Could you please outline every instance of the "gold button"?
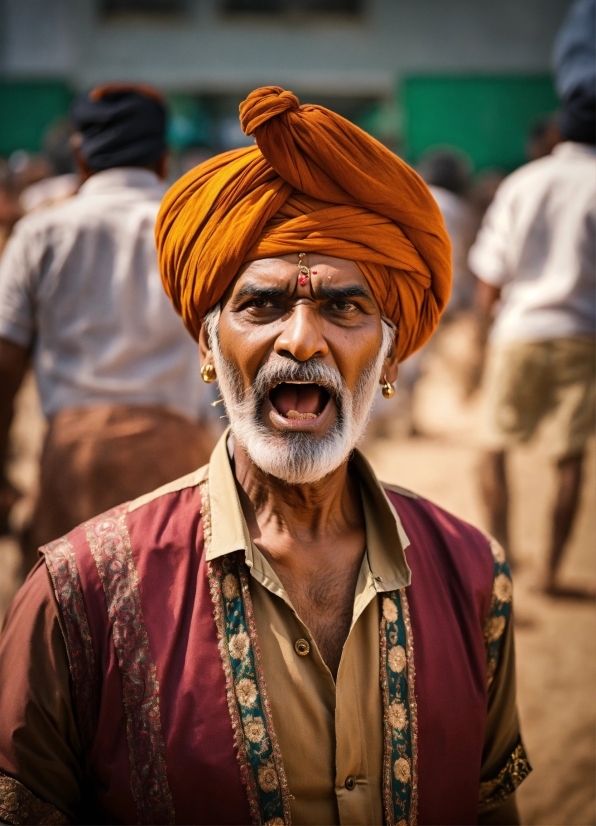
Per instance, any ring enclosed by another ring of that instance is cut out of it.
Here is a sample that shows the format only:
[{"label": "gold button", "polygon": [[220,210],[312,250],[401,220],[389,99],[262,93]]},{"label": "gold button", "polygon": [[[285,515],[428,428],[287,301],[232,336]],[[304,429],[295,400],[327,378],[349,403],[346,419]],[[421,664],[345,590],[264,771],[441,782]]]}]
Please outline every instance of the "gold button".
[{"label": "gold button", "polygon": [[354,777],[350,775],[346,778],[345,782],[345,786],[347,790],[351,791],[355,788],[356,782]]},{"label": "gold button", "polygon": [[307,656],[310,651],[310,646],[309,642],[305,639],[300,638],[296,641],[294,646],[296,653],[300,656]]}]

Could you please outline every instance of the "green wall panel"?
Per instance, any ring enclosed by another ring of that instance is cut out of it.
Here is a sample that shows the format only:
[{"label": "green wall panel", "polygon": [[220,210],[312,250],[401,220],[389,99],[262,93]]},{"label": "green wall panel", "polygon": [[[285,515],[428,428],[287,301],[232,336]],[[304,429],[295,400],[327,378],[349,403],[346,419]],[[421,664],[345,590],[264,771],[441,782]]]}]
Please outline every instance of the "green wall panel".
[{"label": "green wall panel", "polygon": [[65,83],[58,81],[10,81],[0,79],[0,155],[5,156],[18,149],[36,152],[40,150],[45,132],[53,123],[67,115],[72,98],[72,94]]},{"label": "green wall panel", "polygon": [[400,92],[404,115],[404,134],[408,159],[415,163],[423,152],[432,147],[449,145],[459,148],[468,154],[477,170],[491,166],[497,166],[510,170],[525,162],[524,144],[530,128],[537,118],[550,114],[557,109],[557,100],[550,76],[411,76],[404,79]]}]

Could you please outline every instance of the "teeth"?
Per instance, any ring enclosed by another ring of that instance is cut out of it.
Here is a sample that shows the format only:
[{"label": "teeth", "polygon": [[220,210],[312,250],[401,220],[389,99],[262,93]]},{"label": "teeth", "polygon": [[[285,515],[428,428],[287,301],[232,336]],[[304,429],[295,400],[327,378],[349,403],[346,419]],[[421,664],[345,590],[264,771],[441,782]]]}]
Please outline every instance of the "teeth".
[{"label": "teeth", "polygon": [[302,413],[295,410],[291,410],[287,412],[285,417],[289,419],[300,420],[311,420],[317,418],[317,414],[311,413]]},{"label": "teeth", "polygon": [[313,381],[289,380],[283,380],[272,384],[271,389],[275,389],[278,386],[283,383],[287,384],[300,385],[314,384],[321,387],[325,388],[325,385],[321,383]]}]

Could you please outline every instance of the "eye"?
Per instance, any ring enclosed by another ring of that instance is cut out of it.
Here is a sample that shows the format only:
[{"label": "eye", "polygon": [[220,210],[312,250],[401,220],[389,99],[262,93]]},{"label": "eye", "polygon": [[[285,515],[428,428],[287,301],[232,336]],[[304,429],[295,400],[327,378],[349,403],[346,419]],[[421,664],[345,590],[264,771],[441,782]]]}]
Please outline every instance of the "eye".
[{"label": "eye", "polygon": [[342,314],[353,312],[359,309],[357,305],[353,301],[345,300],[338,299],[330,303],[329,308],[332,312],[344,313]]},{"label": "eye", "polygon": [[263,309],[269,309],[273,307],[273,303],[270,299],[262,298],[254,298],[249,301],[245,306],[248,308]]}]

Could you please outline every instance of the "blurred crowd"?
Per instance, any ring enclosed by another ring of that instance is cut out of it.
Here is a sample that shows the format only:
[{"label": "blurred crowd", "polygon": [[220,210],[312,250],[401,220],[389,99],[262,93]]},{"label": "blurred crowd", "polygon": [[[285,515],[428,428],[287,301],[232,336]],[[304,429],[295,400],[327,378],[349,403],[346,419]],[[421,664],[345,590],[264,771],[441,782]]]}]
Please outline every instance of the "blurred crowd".
[{"label": "blurred crowd", "polygon": [[[99,512],[171,480],[205,462],[222,424],[212,384],[200,381],[196,347],[186,335],[161,287],[153,241],[153,222],[168,179],[165,139],[166,107],[159,93],[143,85],[109,84],[76,100],[71,119],[52,127],[39,154],[18,151],[0,162],[0,458],[7,470],[0,480],[0,532],[16,531],[10,514],[21,493],[10,477],[10,431],[15,396],[27,372],[33,369],[49,428],[41,460],[39,500],[30,525],[20,526],[24,575],[35,561],[36,548]],[[452,243],[453,291],[442,321],[443,329],[464,317],[473,320],[475,335],[468,371],[459,377],[466,397],[474,395],[483,378],[492,404],[479,483],[492,532],[508,547],[507,453],[513,445],[529,440],[547,415],[558,419],[557,441],[552,451],[557,483],[546,589],[555,596],[560,590],[556,575],[577,507],[586,445],[594,426],[594,228],[596,223],[594,183],[594,2],[576,1],[555,46],[561,112],[535,123],[527,137],[527,166],[511,175],[496,168],[475,173],[466,155],[451,147],[437,147],[419,159],[416,166],[440,207]],[[401,365],[396,398],[372,415],[371,432],[377,435],[418,434],[413,397],[429,357],[441,341],[441,331],[428,345]]]}]

